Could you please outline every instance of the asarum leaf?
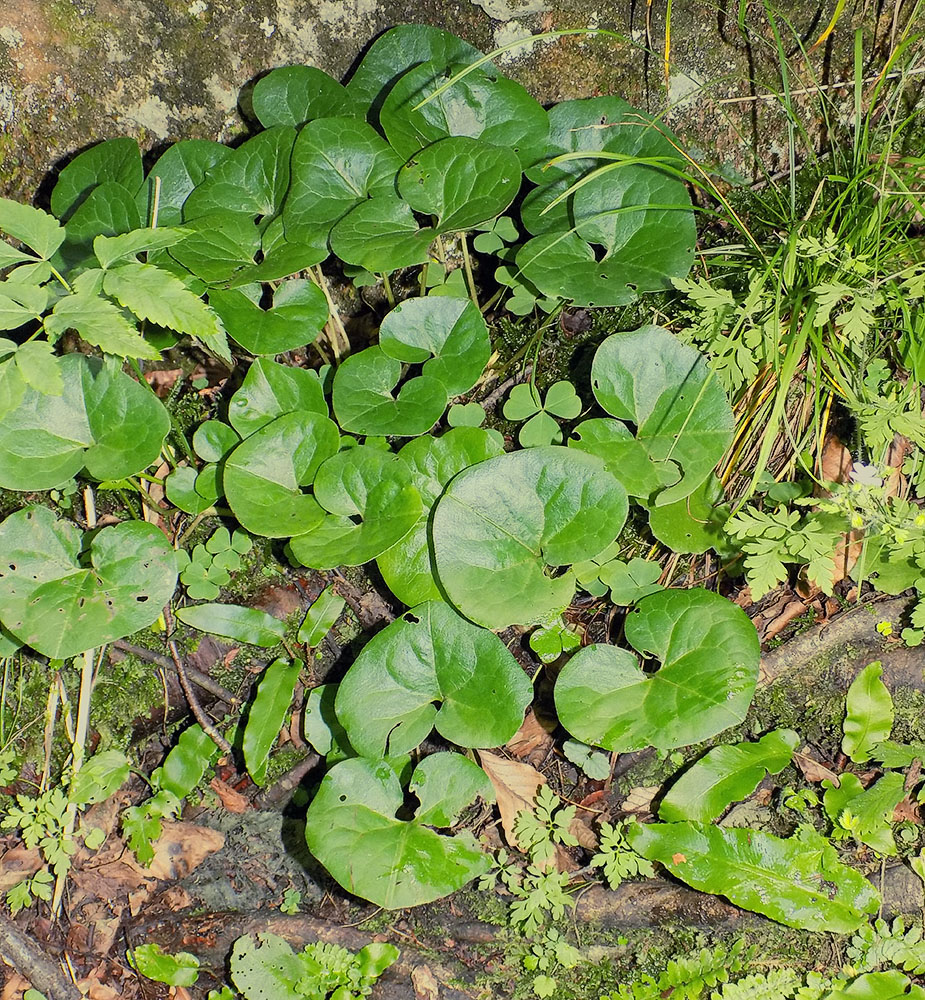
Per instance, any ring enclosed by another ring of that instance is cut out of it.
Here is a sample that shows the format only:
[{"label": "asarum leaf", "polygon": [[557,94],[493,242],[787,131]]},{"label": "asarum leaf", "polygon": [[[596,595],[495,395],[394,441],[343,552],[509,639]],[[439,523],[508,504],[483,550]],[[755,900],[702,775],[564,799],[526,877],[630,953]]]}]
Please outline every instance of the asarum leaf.
[{"label": "asarum leaf", "polygon": [[309,370],[285,366],[266,358],[258,358],[250,367],[241,385],[230,401],[228,411],[230,424],[244,439],[281,415],[298,411],[305,411],[328,416],[328,410],[321,384],[315,373]]},{"label": "asarum leaf", "polygon": [[413,157],[419,150],[448,136],[473,138],[512,151],[525,166],[534,163],[547,143],[548,117],[541,105],[519,84],[503,76],[492,67],[482,67],[472,71],[436,97],[423,104],[424,100],[464,66],[428,61],[417,66],[402,75],[391,89],[380,110],[380,123],[391,145],[405,158]]},{"label": "asarum leaf", "polygon": [[337,452],[339,443],[338,429],[328,418],[319,414],[299,411],[278,417],[242,442],[226,459],[223,476],[223,486],[228,503],[242,527],[254,534],[276,538],[302,534],[318,526],[325,518],[324,512],[314,498],[302,492],[301,487],[309,485],[322,462]]},{"label": "asarum leaf", "polygon": [[291,160],[291,184],[283,212],[284,229],[290,240],[311,242],[320,234],[326,237],[335,223],[356,206],[374,196],[394,196],[395,176],[404,161],[371,126],[355,118],[335,117],[318,119],[307,124],[300,131],[294,145]]},{"label": "asarum leaf", "polygon": [[699,760],[674,783],[663,798],[658,810],[659,818],[665,821],[684,820],[708,823],[719,817],[731,803],[744,799],[753,793],[766,774],[776,774],[789,764],[800,738],[793,730],[781,729],[767,734],[757,742],[715,747]]},{"label": "asarum leaf", "polygon": [[207,462],[219,462],[229,454],[240,442],[240,437],[230,426],[218,420],[205,420],[196,430],[193,435],[192,442],[193,449],[200,458]]},{"label": "asarum leaf", "polygon": [[73,524],[57,520],[48,508],[34,507],[16,512],[0,524],[0,605],[3,624],[16,638],[44,655],[61,660],[128,635],[154,623],[173,593],[177,578],[174,550],[156,526],[136,521],[102,528],[89,542],[89,559],[81,560],[85,539]]},{"label": "asarum leaf", "polygon": [[846,715],[843,726],[842,750],[856,763],[863,763],[869,760],[877,745],[889,737],[893,723],[893,705],[891,696],[881,678],[883,670],[880,660],[866,666],[851,683],[847,692]]},{"label": "asarum leaf", "polygon": [[[488,870],[490,862],[468,830],[453,836],[442,836],[416,818],[408,821],[395,818],[404,801],[400,782],[388,762],[358,758],[340,762],[326,774],[306,816],[306,840],[311,851],[343,888],[380,906],[395,909],[427,903],[451,893]],[[440,755],[429,756],[417,767],[411,780],[418,790],[420,816],[443,822],[448,806],[458,812],[461,804],[453,788],[479,789],[470,772],[477,766],[460,755]],[[449,756],[452,764],[434,759]]]},{"label": "asarum leaf", "polygon": [[337,116],[363,117],[361,105],[355,103],[345,87],[320,69],[311,66],[294,65],[274,69],[256,83],[252,95],[253,112],[265,129],[280,125],[299,126],[314,119]]},{"label": "asarum leaf", "polygon": [[470,229],[503,213],[518,192],[521,182],[521,167],[516,155],[509,149],[461,136],[442,139],[416,153],[398,173],[398,191],[415,211],[436,217],[435,228],[439,233],[452,232]]},{"label": "asarum leaf", "polygon": [[490,357],[491,347],[487,326],[479,310],[470,300],[425,297],[408,299],[391,310],[382,321],[379,333],[379,342],[382,352],[392,358],[408,363],[423,363],[423,375],[441,380],[449,397],[465,393],[476,383]]},{"label": "asarum leaf", "polygon": [[362,267],[372,272],[388,272],[426,262],[430,257],[429,248],[438,232],[431,228],[420,228],[408,204],[395,196],[383,195],[362,202],[346,214],[331,230],[330,243],[332,251],[345,262]]},{"label": "asarum leaf", "polygon": [[597,644],[584,647],[567,662],[556,683],[555,700],[561,724],[583,742],[617,752],[637,750],[647,746],[669,749],[699,742],[743,721],[755,690],[759,663],[759,643],[755,628],[743,611],[726,599],[702,589],[664,591],[643,598],[625,620],[625,637],[639,653],[658,658],[663,665],[652,674],[644,671],[633,654],[622,648]]},{"label": "asarum leaf", "polygon": [[357,752],[366,757],[392,756],[413,750],[435,729],[449,741],[462,747],[499,746],[512,737],[519,727],[532,697],[532,683],[507,648],[494,634],[469,623],[443,602],[433,601],[417,606],[373,637],[348,670],[336,697],[336,713]]},{"label": "asarum leaf", "polygon": [[184,607],[174,611],[177,619],[197,630],[262,647],[276,646],[285,636],[285,623],[258,609],[228,604],[210,603]]},{"label": "asarum leaf", "polygon": [[404,604],[411,606],[430,600],[441,600],[442,596],[436,581],[436,570],[429,538],[429,524],[433,506],[448,482],[461,470],[504,453],[503,441],[488,431],[472,427],[462,427],[451,430],[441,437],[421,436],[405,445],[399,454],[412,471],[413,481],[422,499],[422,512],[414,526],[404,537],[378,557],[377,565],[389,589]]},{"label": "asarum leaf", "polygon": [[290,551],[299,562],[316,569],[329,569],[341,565],[359,565],[371,561],[406,535],[421,515],[421,498],[411,481],[411,471],[399,456],[368,445],[360,445],[331,456],[320,466],[313,484],[315,500],[329,512],[317,526],[291,540]]},{"label": "asarum leaf", "polygon": [[51,210],[59,219],[67,220],[95,188],[106,182],[115,182],[131,192],[136,192],[142,183],[143,175],[141,155],[136,139],[121,137],[102,142],[79,154],[61,171],[51,195]]},{"label": "asarum leaf", "polygon": [[674,502],[688,495],[705,480],[722,456],[732,437],[734,417],[720,382],[710,370],[703,356],[660,327],[644,326],[637,330],[608,337],[599,347],[592,362],[592,389],[600,405],[614,417],[636,423],[637,439],[655,462],[675,461],[682,469],[682,480],[656,494],[655,504],[660,506]]},{"label": "asarum leaf", "polygon": [[[210,170],[233,153],[232,149],[224,144],[208,140],[195,139],[179,141],[169,146],[152,167],[135,197],[144,224],[162,226],[176,226],[183,220],[182,208],[189,195],[204,179]],[[158,216],[154,219],[156,182],[160,183],[156,202]]]},{"label": "asarum leaf", "polygon": [[723,895],[739,907],[762,914],[790,927],[844,934],[854,932],[880,904],[879,893],[862,874],[839,862],[834,846],[810,827],[803,826],[796,835],[785,840],[754,829],[708,826],[686,823],[636,825],[627,833],[632,848],[651,861],[659,861],[670,874],[698,890]]},{"label": "asarum leaf", "polygon": [[542,623],[560,612],[571,600],[577,583],[570,569],[553,577],[546,570],[590,558],[604,549],[620,531],[628,513],[628,502],[625,490],[596,457],[562,447],[548,446],[500,456],[462,471],[450,484],[436,505],[432,522],[433,544],[439,582],[452,604],[470,619],[489,628],[503,628],[513,624]]},{"label": "asarum leaf", "polygon": [[176,469],[168,475],[165,481],[165,490],[167,498],[173,505],[188,514],[197,515],[210,507],[213,501],[199,494],[196,490],[197,474],[196,470],[188,466],[183,466]]},{"label": "asarum leaf", "polygon": [[144,470],[157,458],[170,426],[168,412],[151,392],[124,373],[80,354],[70,354],[55,360],[61,379],[61,395],[47,395],[22,383],[17,404],[6,411],[0,424],[0,486],[17,490],[43,490],[58,487],[86,466],[88,474],[98,480],[119,480]]},{"label": "asarum leaf", "polygon": [[628,427],[620,421],[602,418],[592,418],[581,423],[575,428],[569,446],[595,455],[603,460],[608,470],[621,482],[631,497],[647,498],[680,479],[680,471],[673,461],[655,461],[648,453],[643,443],[636,439]]},{"label": "asarum leaf", "polygon": [[724,525],[730,515],[730,505],[722,503],[723,489],[719,480],[712,473],[689,495],[672,503],[649,508],[649,525],[654,537],[674,551],[680,553],[702,553],[722,543],[725,538]]},{"label": "asarum leaf", "polygon": [[391,394],[401,378],[401,362],[390,357],[379,347],[374,346],[348,357],[338,368],[334,378],[332,397],[334,410],[341,428],[353,434],[379,436],[415,436],[426,433],[440,418],[447,406],[448,396],[445,386],[439,379],[424,374],[403,384],[396,398]]},{"label": "asarum leaf", "polygon": [[280,284],[274,292],[272,307],[264,311],[259,304],[261,285],[252,285],[228,291],[214,290],[209,293],[209,302],[221,320],[229,336],[252,354],[272,356],[302,347],[314,341],[328,319],[327,300],[321,288],[310,280],[291,279]]},{"label": "asarum leaf", "polygon": [[198,217],[185,223],[183,228],[191,233],[183,242],[169,250],[169,257],[207,283],[229,282],[235,275],[254,266],[254,258],[261,245],[261,236],[252,216],[226,211],[221,211]]},{"label": "asarum leaf", "polygon": [[65,265],[70,267],[92,261],[90,244],[97,235],[113,236],[124,234],[140,228],[142,221],[135,203],[132,190],[116,182],[106,181],[93,189],[68,220],[66,228],[66,240],[57,253]]}]

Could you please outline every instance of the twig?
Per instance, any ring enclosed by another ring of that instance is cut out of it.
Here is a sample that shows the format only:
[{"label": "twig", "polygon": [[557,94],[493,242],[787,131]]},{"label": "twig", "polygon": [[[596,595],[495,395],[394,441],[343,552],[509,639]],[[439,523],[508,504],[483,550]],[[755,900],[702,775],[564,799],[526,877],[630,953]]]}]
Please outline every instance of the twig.
[{"label": "twig", "polygon": [[[166,642],[181,685],[193,715],[203,730],[222,751],[227,754],[232,754],[232,747],[225,737],[218,731],[207,717],[199,702],[190,682],[185,668],[180,658],[175,642],[172,638],[167,638]],[[168,607],[164,607],[164,615],[169,627],[173,627],[173,617]]]},{"label": "twig", "polygon": [[[880,74],[864,78],[859,81],[851,80],[838,81],[828,84],[793,90],[790,91],[790,96],[804,96],[818,93],[823,91],[852,88],[859,82],[863,85],[875,82],[880,79]],[[720,104],[727,104],[750,103],[758,101],[772,101],[780,99],[780,95],[771,92],[771,94],[755,95],[717,99],[715,103]],[[898,79],[903,76],[921,75],[925,71],[925,67],[916,67],[912,69],[885,74],[884,80]]]},{"label": "twig", "polygon": [[[233,708],[240,702],[231,692],[208,675],[194,667],[186,665],[184,669],[190,681],[218,698]],[[145,648],[128,643],[123,640],[115,640],[110,645],[114,648],[169,670],[174,669],[174,662],[167,656]]]},{"label": "twig", "polygon": [[511,387],[529,379],[533,372],[532,365],[528,365],[524,371],[507,379],[498,386],[483,400],[480,403],[487,413],[493,409],[497,402]]},{"label": "twig", "polygon": [[254,799],[254,807],[263,810],[276,808],[289,801],[291,794],[300,783],[302,779],[321,759],[317,753],[311,752],[294,765],[274,783],[260,792]]},{"label": "twig", "polygon": [[29,981],[32,987],[44,994],[50,1000],[81,1000],[81,991],[64,977],[58,965],[14,924],[5,914],[0,913],[0,956]]}]

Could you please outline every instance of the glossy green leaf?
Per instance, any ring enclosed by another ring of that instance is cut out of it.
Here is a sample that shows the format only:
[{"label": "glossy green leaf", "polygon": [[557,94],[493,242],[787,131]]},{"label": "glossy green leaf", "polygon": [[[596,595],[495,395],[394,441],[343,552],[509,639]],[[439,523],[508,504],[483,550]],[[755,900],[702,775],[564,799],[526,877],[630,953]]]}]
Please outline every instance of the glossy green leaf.
[{"label": "glossy green leaf", "polygon": [[468,623],[444,603],[435,600],[415,607],[372,638],[347,672],[337,694],[336,713],[356,750],[363,756],[376,757],[406,753],[418,747],[434,728],[451,743],[468,747],[493,747],[505,743],[517,731],[532,697],[532,683],[507,648],[493,633]]},{"label": "glossy green leaf", "polygon": [[[306,840],[311,851],[343,888],[382,907],[393,909],[427,903],[455,891],[490,868],[489,858],[482,853],[471,833],[464,831],[455,836],[442,836],[415,819],[405,821],[394,818],[403,803],[402,789],[393,769],[386,763],[359,758],[341,762],[328,772],[306,815]],[[423,815],[432,814],[447,788],[469,777],[473,763],[456,754],[449,775],[443,772],[439,789],[430,779],[423,782],[419,809]]]},{"label": "glossy green leaf", "polygon": [[596,455],[602,459],[609,471],[621,481],[631,497],[647,498],[662,489],[677,482],[681,472],[673,461],[656,461],[648,453],[643,443],[637,440],[626,425],[616,419],[594,418],[582,422],[574,430],[568,446]]},{"label": "glossy green leaf", "polygon": [[336,116],[362,117],[362,107],[355,103],[345,87],[321,70],[311,66],[293,65],[274,69],[256,83],[252,96],[253,111],[260,122],[267,129],[278,125],[299,126],[314,119]]},{"label": "glossy green leaf", "polygon": [[[171,144],[154,164],[135,197],[144,225],[176,226],[183,220],[182,208],[189,195],[204,179],[209,171],[232,154],[233,150],[224,144],[207,140],[194,139],[181,141]],[[157,186],[157,198],[155,203],[155,190]],[[154,219],[155,206],[158,214]]]},{"label": "glossy green leaf", "polygon": [[185,798],[200,783],[211,761],[217,756],[219,748],[197,723],[185,728],[180,735],[176,746],[171,749],[164,761],[163,765],[152,772],[151,781],[155,788],[169,792],[179,800]]},{"label": "glossy green leaf", "polygon": [[164,953],[159,944],[147,943],[135,947],[128,952],[130,963],[140,975],[150,980],[176,987],[186,987],[194,985],[198,979],[199,959],[191,953],[183,952],[172,954]]},{"label": "glossy green leaf", "polygon": [[363,108],[370,108],[370,121],[376,122],[383,102],[390,89],[403,74],[421,63],[432,62],[442,68],[457,63],[469,64],[482,57],[482,53],[449,31],[425,24],[404,24],[384,32],[370,47],[347,83],[348,92]]},{"label": "glossy green leaf", "polygon": [[177,619],[197,630],[262,647],[276,646],[285,636],[285,624],[259,609],[227,604],[210,603],[183,607],[174,611]]},{"label": "glossy green leaf", "polygon": [[704,826],[692,823],[635,825],[627,835],[634,850],[652,861],[659,861],[671,875],[699,890],[725,896],[735,905],[764,915],[785,925],[815,931],[851,934],[879,905],[879,896],[873,885],[855,870],[839,862],[835,849],[813,829],[804,826],[796,836],[784,840],[758,830]]},{"label": "glossy green leaf", "polygon": [[313,241],[319,234],[326,237],[334,224],[353,208],[373,196],[394,194],[395,177],[403,161],[378,133],[362,120],[346,117],[316,119],[301,129],[293,147],[291,163],[291,186],[283,211],[284,226],[288,239],[296,241]]},{"label": "glossy green leaf", "polygon": [[229,425],[217,420],[205,420],[196,430],[193,435],[192,444],[195,453],[206,462],[219,462],[229,454],[240,442],[240,437]]},{"label": "glossy green leaf", "polygon": [[839,776],[839,785],[835,788],[828,779],[824,783],[826,789],[823,799],[823,805],[826,813],[834,825],[848,831],[858,840],[884,855],[894,856],[897,852],[891,826],[894,809],[905,794],[903,775],[897,772],[886,773],[866,790],[857,775],[846,771]]},{"label": "glossy green leaf", "polygon": [[242,741],[242,749],[248,772],[256,784],[261,785],[265,783],[270,750],[285,725],[300,672],[300,663],[291,664],[287,659],[276,659],[266,667],[258,683],[257,692],[253,702],[248,709]]},{"label": "glossy green leaf", "polygon": [[344,609],[346,601],[342,597],[335,593],[332,586],[327,586],[309,607],[297,635],[297,640],[312,648],[318,646],[331,629]]},{"label": "glossy green leaf", "polygon": [[208,170],[202,182],[190,193],[183,206],[184,221],[225,210],[256,216],[273,216],[279,212],[290,185],[290,156],[296,136],[295,128],[281,125],[266,129],[246,141]]},{"label": "glossy green leaf", "polygon": [[389,312],[381,323],[379,338],[382,352],[392,358],[408,363],[423,363],[423,375],[438,379],[444,386],[449,397],[467,392],[480,377],[492,351],[487,326],[478,308],[469,300],[425,297],[408,299]]},{"label": "glossy green leaf", "polygon": [[653,460],[660,462],[672,461],[681,466],[682,480],[658,493],[654,503],[660,506],[674,502],[688,495],[705,480],[722,456],[732,437],[734,418],[721,384],[709,368],[703,356],[662,328],[645,325],[634,332],[612,335],[600,345],[593,360],[591,378],[594,395],[605,410],[618,419],[631,421],[637,425],[637,437]]},{"label": "glossy green leaf", "polygon": [[757,742],[718,746],[712,749],[680,777],[669,789],[658,808],[659,818],[664,821],[688,820],[703,823],[709,823],[720,816],[731,803],[745,799],[753,793],[766,774],[776,774],[789,764],[800,738],[793,730],[781,729],[767,734]]},{"label": "glossy green leaf", "polygon": [[617,752],[636,750],[651,745],[664,750],[700,742],[743,721],[756,687],[759,661],[759,641],[753,624],[738,606],[714,593],[700,589],[663,591],[643,598],[625,621],[625,637],[639,653],[659,659],[662,665],[656,672],[645,672],[632,653],[618,647],[595,644],[583,648],[566,665],[556,682],[555,699],[560,721],[569,732],[586,743]]},{"label": "glossy green leaf", "polygon": [[91,247],[92,241],[99,235],[113,237],[139,229],[142,223],[131,190],[116,182],[107,181],[93,189],[69,218],[66,228],[66,240],[60,248],[55,260],[62,261],[66,267],[91,264],[93,260]]},{"label": "glossy green leaf", "polygon": [[315,373],[309,370],[285,366],[264,358],[258,358],[249,368],[243,382],[230,401],[228,410],[230,423],[244,439],[280,416],[298,411],[312,412],[327,416],[328,410],[321,384]]},{"label": "glossy green leaf", "polygon": [[709,475],[691,494],[672,503],[649,508],[649,526],[653,536],[674,551],[680,553],[702,553],[724,542],[726,538],[724,526],[730,515],[729,505],[722,503],[723,495],[722,485],[715,476]]},{"label": "glossy green leaf", "polygon": [[415,436],[426,433],[440,418],[447,406],[448,396],[444,384],[438,379],[426,374],[404,382],[396,397],[392,394],[400,379],[402,367],[399,361],[388,357],[380,347],[371,347],[347,358],[338,368],[334,378],[332,398],[335,414],[342,429],[354,434],[380,436]]},{"label": "glossy green leaf", "polygon": [[417,767],[409,783],[409,791],[416,795],[420,804],[415,817],[417,822],[440,828],[450,828],[456,821],[457,815],[478,797],[487,803],[494,802],[496,797],[494,787],[483,769],[467,758],[449,753],[435,753],[425,758]]},{"label": "glossy green leaf", "polygon": [[614,604],[624,606],[636,603],[644,597],[664,589],[657,582],[663,570],[659,563],[646,560],[635,556],[627,562],[615,558],[601,567],[597,576],[610,590],[610,599]]},{"label": "glossy green leaf", "polygon": [[57,218],[66,220],[96,187],[106,182],[116,182],[132,193],[139,188],[143,179],[141,156],[136,139],[122,137],[104,141],[77,155],[60,173],[51,195],[51,210]]},{"label": "glossy green leaf", "polygon": [[170,503],[186,513],[196,516],[209,508],[213,501],[197,492],[196,488],[197,474],[196,470],[188,466],[183,466],[174,470],[165,480],[165,492]]},{"label": "glossy green leaf", "polygon": [[99,360],[72,353],[57,360],[57,367],[62,379],[62,394],[50,397],[30,387],[23,388],[17,405],[8,410],[0,423],[0,487],[21,490],[42,490],[60,486],[84,467],[94,479],[121,479],[146,469],[157,457],[169,428],[169,416],[161,403],[149,390],[121,372],[105,367]]},{"label": "glossy green leaf", "polygon": [[[302,727],[305,738],[315,751],[328,757],[328,763],[332,762],[330,755],[339,747],[348,745],[346,732],[337,718],[334,707],[338,684],[327,683],[317,686],[308,693],[302,715]],[[339,759],[356,756],[354,752],[340,755]]]},{"label": "glossy green leaf", "polygon": [[[0,198],[0,231],[20,241],[30,248],[42,259],[48,259],[53,255],[65,238],[65,232],[56,218],[37,208],[4,198]],[[17,259],[26,257],[5,244],[3,248],[4,253],[17,255],[4,261],[3,267]]]},{"label": "glossy green leaf", "polygon": [[312,530],[324,520],[324,512],[313,497],[301,492],[301,487],[309,485],[322,462],[338,451],[339,437],[336,426],[327,418],[319,414],[299,411],[281,416],[247,438],[226,458],[223,476],[223,485],[228,504],[243,527],[254,534],[269,537],[288,537]]},{"label": "glossy green leaf", "polygon": [[305,533],[292,538],[289,546],[294,557],[305,565],[317,569],[331,569],[341,565],[361,565],[374,559],[409,532],[421,516],[421,498],[411,481],[411,472],[400,457],[368,445],[359,445],[332,456],[321,465],[315,477],[313,486],[315,500],[328,512],[320,523]]},{"label": "glossy green leaf", "polygon": [[882,680],[882,665],[880,661],[875,661],[866,666],[849,686],[846,703],[846,715],[843,725],[842,751],[855,763],[863,763],[869,760],[875,747],[889,737],[893,723],[893,705],[891,696]]},{"label": "glossy green leaf", "polygon": [[316,283],[304,279],[291,279],[280,284],[275,291],[271,308],[265,310],[247,292],[254,291],[259,301],[260,286],[248,286],[246,290],[210,291],[209,301],[230,336],[251,354],[272,356],[299,348],[315,340],[328,319],[328,306],[324,293]]},{"label": "glossy green leaf", "polygon": [[422,104],[452,74],[463,68],[428,61],[404,73],[391,89],[380,110],[380,123],[391,145],[405,158],[414,157],[421,149],[446,137],[468,137],[512,151],[525,166],[534,163],[546,146],[548,129],[548,116],[540,104],[519,84],[485,65],[469,73],[433,99]]},{"label": "glossy green leaf", "polygon": [[520,188],[521,170],[516,154],[509,148],[491,145],[475,139],[460,136],[442,139],[415,153],[398,174],[398,192],[416,212],[436,217],[435,229],[442,233],[470,229],[499,215],[508,207]]},{"label": "glossy green leaf", "polygon": [[825,995],[823,1000],[925,1000],[925,989],[913,984],[910,979],[897,969],[887,971],[866,973],[853,980],[851,984],[841,989],[833,990]]},{"label": "glossy green leaf", "polygon": [[462,470],[503,453],[503,442],[486,430],[465,427],[452,430],[438,438],[426,435],[414,439],[402,448],[400,455],[412,471],[413,481],[422,499],[422,513],[413,528],[397,543],[378,557],[377,565],[387,585],[394,595],[409,607],[430,600],[441,600],[441,594],[435,578],[436,570],[429,538],[429,523],[432,507],[448,482]]},{"label": "glossy green leaf", "polygon": [[252,216],[226,211],[222,211],[198,217],[184,223],[183,228],[191,233],[183,242],[169,250],[170,257],[193,274],[209,283],[228,283],[237,273],[248,273],[255,267],[254,258],[260,248],[261,236]]},{"label": "glossy green leaf", "polygon": [[332,251],[342,260],[372,272],[386,272],[423,263],[429,259],[429,247],[437,234],[436,230],[419,226],[408,204],[397,197],[384,195],[360,203],[343,217],[331,230],[330,243]]},{"label": "glossy green leaf", "polygon": [[174,553],[164,535],[155,526],[138,521],[101,528],[89,544],[89,560],[81,561],[84,539],[72,524],[57,520],[48,508],[36,507],[15,512],[0,525],[0,604],[3,624],[16,638],[46,656],[63,659],[130,634],[155,622],[174,590],[177,577]]},{"label": "glossy green leaf", "polygon": [[433,543],[439,582],[452,603],[470,619],[491,628],[540,622],[560,612],[570,601],[575,589],[575,575],[569,571],[554,577],[547,575],[546,567],[564,566],[594,556],[608,545],[620,531],[628,513],[626,491],[597,458],[569,449],[547,446],[500,456],[463,471],[454,479],[436,505],[433,517]]}]

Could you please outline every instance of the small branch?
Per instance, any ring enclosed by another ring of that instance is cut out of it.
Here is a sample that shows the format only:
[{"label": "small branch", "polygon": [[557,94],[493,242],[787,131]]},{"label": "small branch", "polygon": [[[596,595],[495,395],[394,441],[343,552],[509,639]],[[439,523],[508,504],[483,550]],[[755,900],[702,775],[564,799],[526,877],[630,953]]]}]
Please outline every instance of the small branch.
[{"label": "small branch", "polygon": [[76,986],[65,978],[58,965],[51,957],[38,947],[35,941],[23,934],[19,929],[4,913],[0,912],[0,956],[27,980],[33,988],[41,992],[50,1000],[81,1000],[82,993]]},{"label": "small branch", "polygon": [[260,810],[275,809],[280,807],[287,803],[296,787],[300,784],[302,779],[321,759],[317,753],[312,752],[298,762],[270,786],[262,790],[254,799],[254,806]]},{"label": "small branch", "polygon": [[[184,668],[190,681],[198,687],[202,688],[232,707],[238,706],[239,700],[229,690],[201,671],[187,664]],[[169,670],[174,669],[175,665],[170,657],[145,648],[128,643],[123,640],[115,640],[110,645],[114,648]]]}]

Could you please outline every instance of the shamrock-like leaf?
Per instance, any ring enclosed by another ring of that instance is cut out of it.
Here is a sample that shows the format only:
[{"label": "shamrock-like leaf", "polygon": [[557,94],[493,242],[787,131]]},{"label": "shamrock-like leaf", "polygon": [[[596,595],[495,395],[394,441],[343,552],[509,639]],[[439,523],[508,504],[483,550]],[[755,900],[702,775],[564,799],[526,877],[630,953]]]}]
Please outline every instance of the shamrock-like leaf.
[{"label": "shamrock-like leaf", "polygon": [[636,556],[627,562],[617,559],[612,560],[600,568],[598,578],[610,589],[612,602],[617,605],[629,605],[637,602],[650,594],[655,593],[663,589],[657,582],[661,575],[662,569],[659,563],[646,560]]}]

